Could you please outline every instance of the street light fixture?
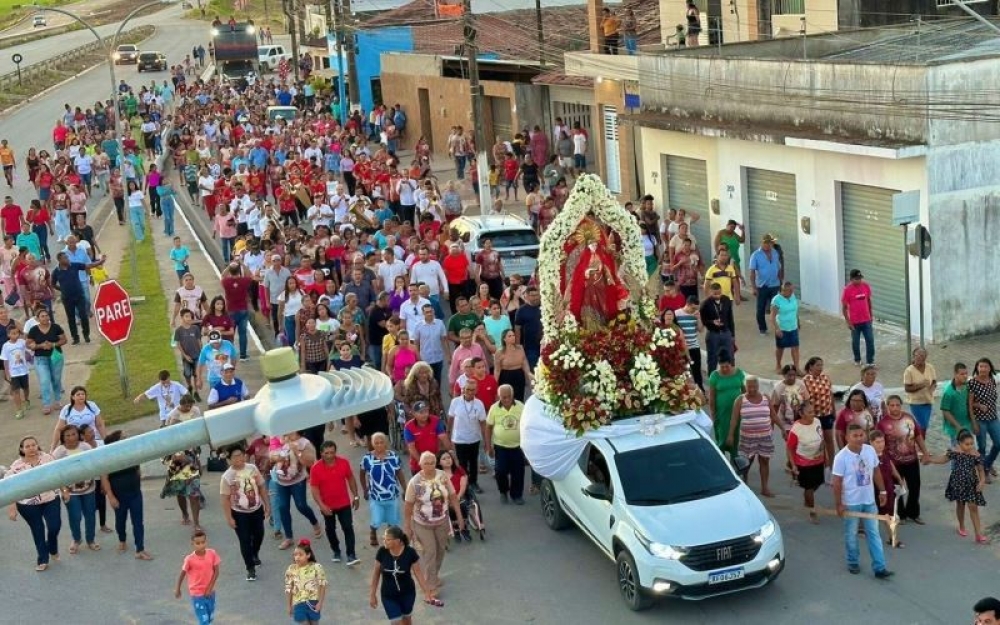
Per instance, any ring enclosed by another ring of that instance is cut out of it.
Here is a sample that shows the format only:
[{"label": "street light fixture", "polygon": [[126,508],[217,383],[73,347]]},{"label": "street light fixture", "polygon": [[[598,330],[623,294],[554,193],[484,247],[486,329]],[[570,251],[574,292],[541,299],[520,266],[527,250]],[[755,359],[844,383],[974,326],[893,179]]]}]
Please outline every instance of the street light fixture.
[{"label": "street light fixture", "polygon": [[[177,0],[155,0],[141,5],[132,10],[122,21],[112,38],[108,52],[108,62],[111,84],[111,100],[115,107],[115,120],[114,136],[118,150],[118,163],[112,163],[120,167],[121,160],[124,156],[120,125],[122,121],[119,112],[118,86],[115,67],[115,61],[119,56],[116,51],[119,37],[127,23],[134,17],[147,9],[158,6],[174,4]],[[90,31],[100,44],[103,39],[93,26],[86,20],[73,12],[60,8],[35,4],[31,7],[38,11],[46,11],[55,12],[66,16],[74,20]],[[132,279],[131,283],[132,301],[141,301],[146,299],[138,295],[137,254],[134,232],[130,232],[130,255]],[[131,215],[128,215],[129,227],[135,228],[131,222]]]}]

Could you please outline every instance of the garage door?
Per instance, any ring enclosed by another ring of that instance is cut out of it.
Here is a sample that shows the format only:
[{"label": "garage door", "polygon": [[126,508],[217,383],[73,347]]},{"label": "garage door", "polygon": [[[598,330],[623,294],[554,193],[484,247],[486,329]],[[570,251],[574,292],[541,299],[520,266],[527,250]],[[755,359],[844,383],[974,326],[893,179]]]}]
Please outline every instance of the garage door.
[{"label": "garage door", "polygon": [[799,265],[798,218],[796,196],[796,180],[793,174],[760,169],[746,168],[748,206],[747,251],[747,257],[742,264],[744,273],[749,279],[748,266],[749,255],[760,246],[760,240],[764,234],[769,233],[775,237],[781,247],[785,279],[792,282],[800,293]]},{"label": "garage door", "polygon": [[[892,225],[892,196],[898,191],[863,185],[841,183],[841,202],[843,233],[844,267],[845,275],[856,267],[862,271],[873,292],[873,308],[876,319],[905,325],[904,254],[902,250],[900,229]],[[849,278],[844,276],[845,284]]]},{"label": "garage door", "polygon": [[706,167],[706,162],[702,160],[663,154],[661,166],[665,169],[664,182],[666,186],[664,195],[667,199],[667,208],[682,209],[696,213],[700,218],[690,229],[697,243],[697,248],[702,251],[704,262],[708,265],[715,256],[710,250],[713,234],[711,230]]}]

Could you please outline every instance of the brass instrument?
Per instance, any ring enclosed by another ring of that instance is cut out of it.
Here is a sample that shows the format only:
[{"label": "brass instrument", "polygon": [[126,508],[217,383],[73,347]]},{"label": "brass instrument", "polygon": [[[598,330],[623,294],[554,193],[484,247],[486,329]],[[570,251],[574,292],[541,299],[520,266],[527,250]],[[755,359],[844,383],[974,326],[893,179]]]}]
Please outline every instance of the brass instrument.
[{"label": "brass instrument", "polygon": [[378,229],[378,225],[375,219],[371,218],[366,215],[366,210],[370,209],[372,204],[369,198],[363,196],[356,198],[349,204],[350,222],[356,230],[367,231],[374,231]]}]

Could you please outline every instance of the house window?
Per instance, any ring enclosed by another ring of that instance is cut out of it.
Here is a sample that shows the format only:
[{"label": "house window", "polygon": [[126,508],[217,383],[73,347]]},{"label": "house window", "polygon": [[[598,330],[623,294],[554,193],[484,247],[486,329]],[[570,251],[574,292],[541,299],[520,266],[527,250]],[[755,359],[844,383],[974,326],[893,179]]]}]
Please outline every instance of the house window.
[{"label": "house window", "polygon": [[[800,15],[805,13],[805,0],[773,0],[772,15]],[[936,0],[939,2],[942,0]]]},{"label": "house window", "polygon": [[[936,7],[940,8],[952,6],[957,6],[957,3],[952,0],[936,0]],[[984,3],[988,0],[965,0],[964,4],[969,4]]]}]

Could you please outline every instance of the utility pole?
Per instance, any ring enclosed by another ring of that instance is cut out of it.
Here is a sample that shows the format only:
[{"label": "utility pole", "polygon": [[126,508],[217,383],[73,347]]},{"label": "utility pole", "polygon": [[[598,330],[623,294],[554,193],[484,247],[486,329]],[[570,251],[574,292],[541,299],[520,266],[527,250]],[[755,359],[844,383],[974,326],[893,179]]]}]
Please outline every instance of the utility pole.
[{"label": "utility pole", "polygon": [[483,122],[484,118],[482,89],[479,80],[478,64],[477,31],[472,9],[471,0],[463,0],[464,8],[463,14],[465,46],[468,58],[473,127],[478,171],[480,208],[481,214],[488,214],[492,208],[492,204],[490,195],[488,159]]},{"label": "utility pole", "polygon": [[346,125],[346,121],[350,114],[349,105],[346,98],[343,46],[344,30],[343,8],[340,0],[330,0],[333,2],[335,18],[336,53],[337,57],[338,81],[338,96],[340,115],[339,121],[342,126]]},{"label": "utility pole", "polygon": [[543,68],[546,64],[544,49],[544,41],[543,30],[542,13],[541,0],[535,0],[536,26],[539,49],[539,58],[540,64]]},{"label": "utility pole", "polygon": [[291,63],[292,70],[292,74],[297,82],[299,75],[299,42],[297,36],[297,27],[296,29],[297,14],[295,4],[296,0],[282,0],[282,8],[287,21],[288,29],[291,36],[291,48],[293,59]]},{"label": "utility pole", "polygon": [[352,110],[360,110],[360,90],[358,82],[358,76],[356,60],[356,37],[353,23],[349,25],[346,22],[351,19],[352,12],[350,0],[342,0],[343,4],[342,7],[341,16],[347,27],[344,29],[347,37],[349,37],[346,42],[347,52],[347,63],[348,96],[351,102],[351,106]]}]

